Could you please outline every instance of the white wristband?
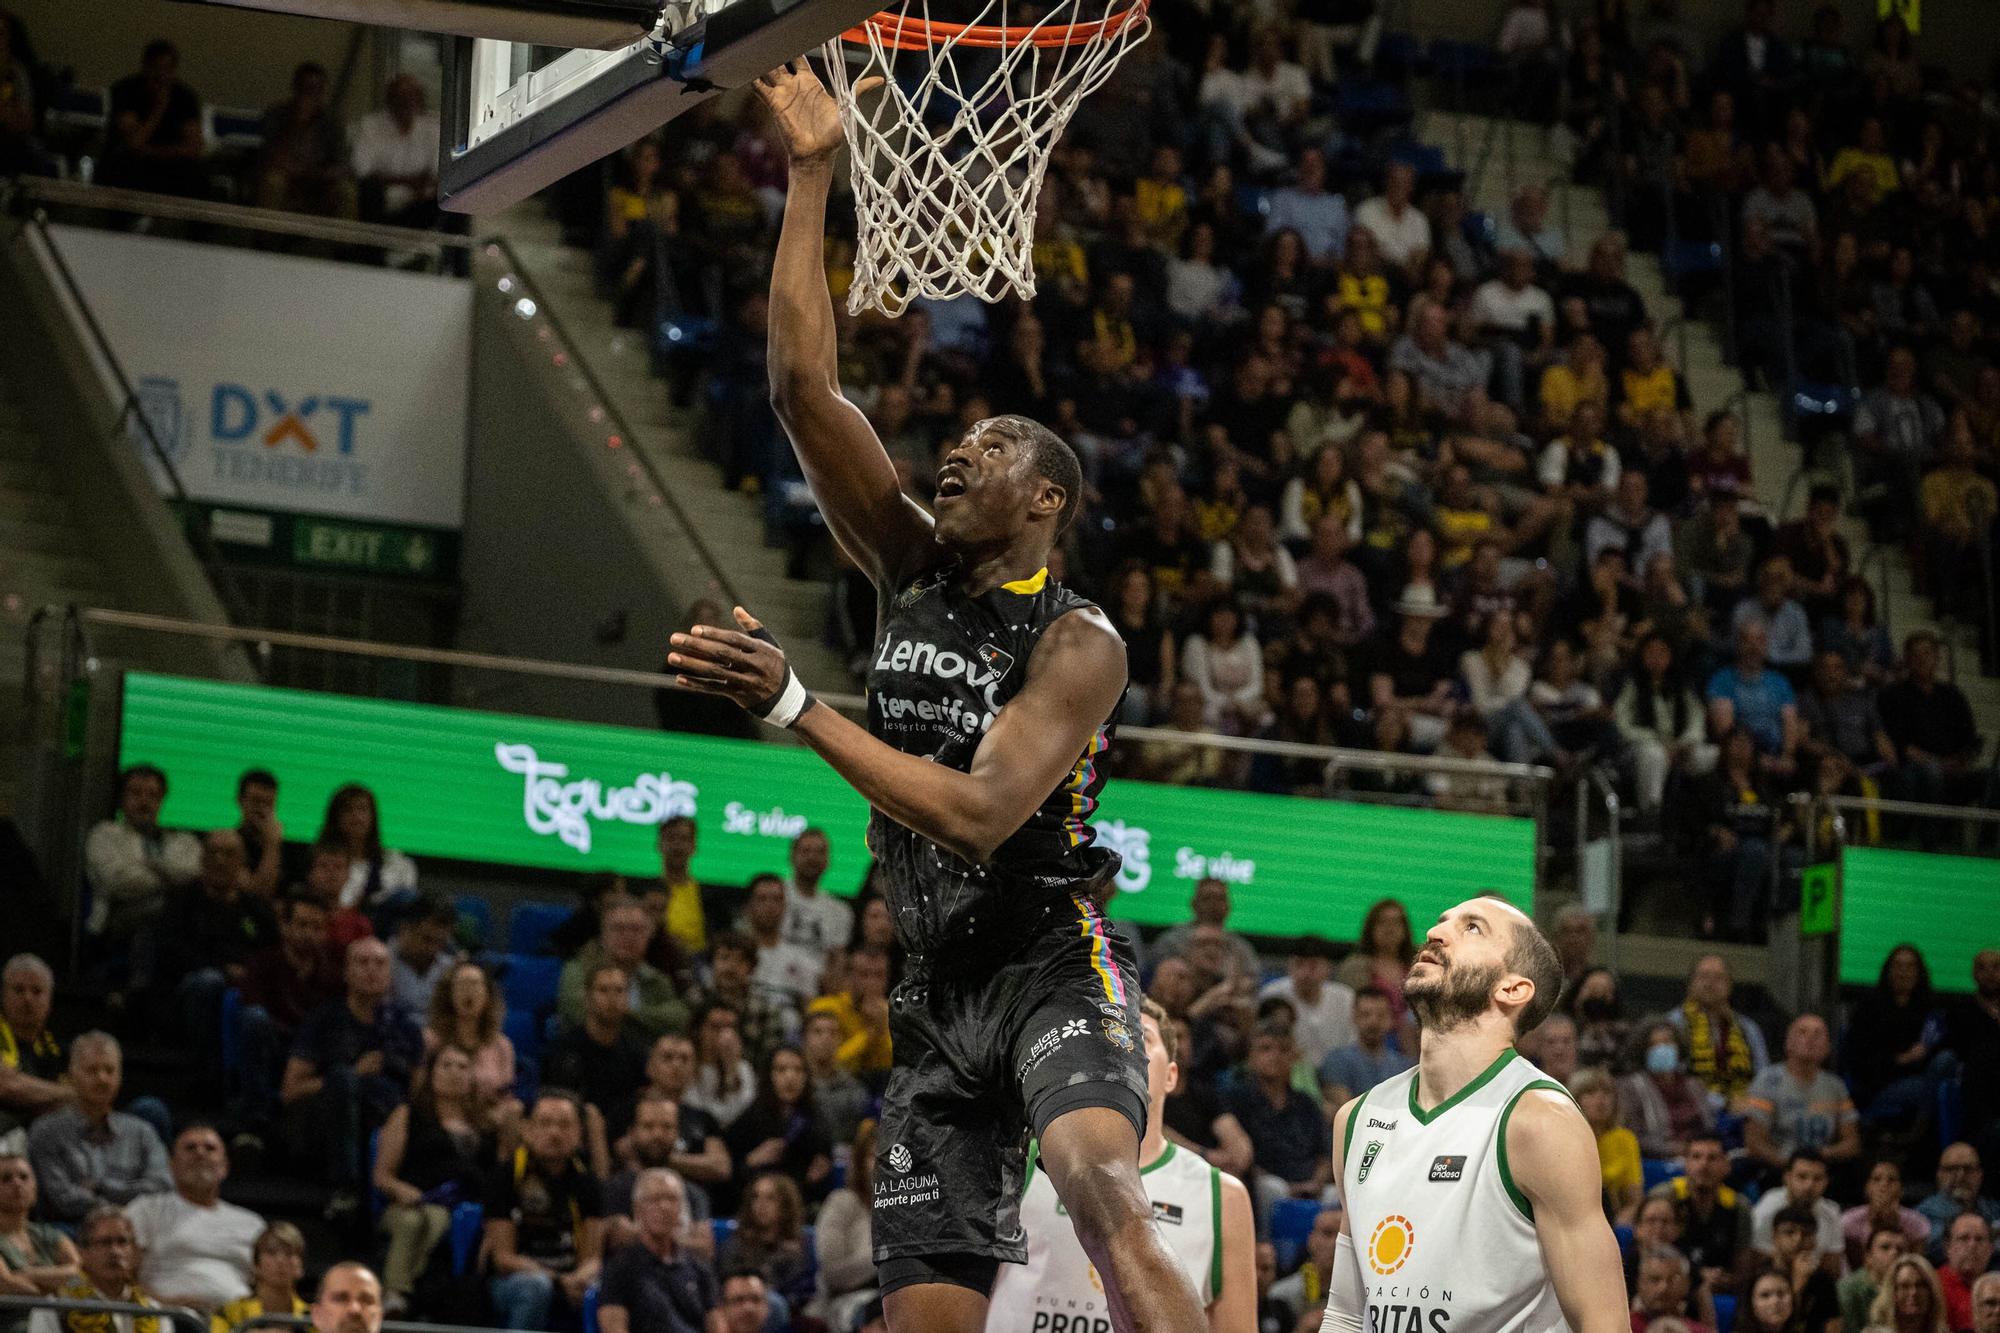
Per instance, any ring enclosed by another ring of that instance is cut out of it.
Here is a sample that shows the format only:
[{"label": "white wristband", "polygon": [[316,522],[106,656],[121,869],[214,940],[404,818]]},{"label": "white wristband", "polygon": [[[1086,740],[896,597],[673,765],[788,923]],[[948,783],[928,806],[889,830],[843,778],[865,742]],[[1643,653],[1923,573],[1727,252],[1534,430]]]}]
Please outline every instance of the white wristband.
[{"label": "white wristband", "polygon": [[761,715],[761,720],[778,727],[790,729],[814,700],[795,673],[788,669],[785,685],[776,700],[765,713]]}]

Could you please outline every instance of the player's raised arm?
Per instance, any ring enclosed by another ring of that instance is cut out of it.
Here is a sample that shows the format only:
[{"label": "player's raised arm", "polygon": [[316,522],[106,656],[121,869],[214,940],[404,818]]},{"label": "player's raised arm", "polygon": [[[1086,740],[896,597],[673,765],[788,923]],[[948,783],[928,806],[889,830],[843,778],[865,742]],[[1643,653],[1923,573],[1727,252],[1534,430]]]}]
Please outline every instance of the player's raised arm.
[{"label": "player's raised arm", "polygon": [[836,331],[823,260],[826,206],[832,183],[834,157],[843,140],[837,106],[802,57],[758,79],[756,87],[772,115],[789,153],[789,186],[770,290],[768,364],[772,401],[833,535],[879,587],[898,579],[931,542],[930,517],[901,491],[891,460],[865,416],[842,396],[838,381]]},{"label": "player's raised arm", "polygon": [[1574,1105],[1556,1095],[1531,1092],[1522,1098],[1506,1125],[1506,1151],[1516,1181],[1532,1206],[1534,1226],[1547,1270],[1568,1327],[1576,1333],[1629,1333],[1630,1315],[1618,1245],[1602,1208],[1600,1174],[1593,1133]]}]

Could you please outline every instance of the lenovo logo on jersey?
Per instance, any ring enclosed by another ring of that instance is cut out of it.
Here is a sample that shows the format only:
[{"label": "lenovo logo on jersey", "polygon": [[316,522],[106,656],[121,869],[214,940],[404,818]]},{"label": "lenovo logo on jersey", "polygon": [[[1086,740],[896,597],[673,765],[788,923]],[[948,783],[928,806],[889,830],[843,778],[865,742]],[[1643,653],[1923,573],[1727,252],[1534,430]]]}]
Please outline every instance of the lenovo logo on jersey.
[{"label": "lenovo logo on jersey", "polygon": [[980,691],[988,709],[997,711],[1001,705],[997,688],[1014,661],[1010,655],[989,644],[980,647],[970,659],[953,650],[941,650],[934,643],[908,640],[895,641],[885,638],[874,664],[874,670],[904,672],[950,680],[960,680]]},{"label": "lenovo logo on jersey", "polygon": [[1433,1182],[1454,1182],[1462,1180],[1467,1157],[1463,1155],[1441,1155],[1434,1158],[1429,1170],[1428,1179]]}]

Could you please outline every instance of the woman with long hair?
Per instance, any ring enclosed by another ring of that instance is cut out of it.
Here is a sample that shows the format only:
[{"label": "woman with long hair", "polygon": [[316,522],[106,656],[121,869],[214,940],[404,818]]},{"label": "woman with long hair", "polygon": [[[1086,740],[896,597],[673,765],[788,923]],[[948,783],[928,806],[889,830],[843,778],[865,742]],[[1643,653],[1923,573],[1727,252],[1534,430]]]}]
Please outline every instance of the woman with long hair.
[{"label": "woman with long hair", "polygon": [[1355,948],[1337,969],[1335,979],[1357,991],[1366,985],[1378,988],[1389,998],[1402,1053],[1414,1056],[1414,1022],[1402,987],[1417,952],[1407,911],[1399,901],[1384,897],[1367,908]]},{"label": "woman with long hair", "polygon": [[1200,688],[1206,718],[1214,725],[1238,735],[1252,734],[1265,716],[1262,646],[1254,634],[1246,632],[1242,607],[1227,596],[1212,602],[1207,613],[1203,632],[1189,635],[1181,655],[1185,678]]},{"label": "woman with long hair", "polygon": [[747,1187],[736,1215],[737,1227],[718,1255],[717,1270],[725,1272],[738,1267],[752,1268],[762,1275],[768,1288],[799,1308],[813,1295],[811,1264],[806,1253],[803,1231],[804,1201],[796,1181],[778,1171],[758,1174]]},{"label": "woman with long hair", "polygon": [[728,1126],[749,1106],[756,1094],[756,1080],[744,1055],[738,1014],[725,1004],[710,1005],[698,1018],[696,1030],[696,1070],[694,1083],[684,1100],[711,1115],[718,1125]]},{"label": "woman with long hair", "polygon": [[[740,1187],[762,1171],[779,1171],[802,1185],[807,1200],[815,1202],[824,1197],[831,1185],[831,1144],[816,1110],[813,1081],[802,1054],[794,1045],[774,1047],[760,1068],[756,1096],[724,1133],[735,1169],[735,1184]],[[725,1210],[729,1202],[717,1201]]]},{"label": "woman with long hair", "polygon": [[1850,673],[1871,687],[1878,687],[1888,680],[1895,667],[1894,649],[1887,631],[1877,618],[1875,593],[1867,580],[1852,574],[1842,585],[1839,596],[1839,614],[1822,617],[1817,640],[1820,650],[1840,653]]},{"label": "woman with long hair", "polygon": [[1925,1075],[1932,1053],[1924,1034],[1936,1008],[1928,965],[1915,945],[1905,942],[1894,946],[1885,957],[1875,985],[1854,1006],[1843,1045],[1852,1055],[1850,1074],[1863,1119],[1871,1123],[1902,1122],[1923,1114],[1931,1102],[1931,1085]]},{"label": "woman with long hair", "polygon": [[1311,541],[1314,528],[1322,516],[1331,514],[1344,526],[1352,543],[1362,539],[1362,496],[1357,482],[1348,475],[1345,453],[1338,445],[1323,445],[1306,469],[1287,483],[1281,498],[1281,535],[1287,542],[1306,543]]},{"label": "woman with long hair", "polygon": [[511,1101],[516,1117],[520,1108],[513,1095],[516,1079],[516,1054],[510,1038],[502,1031],[505,1001],[484,968],[474,961],[466,960],[457,963],[434,990],[423,1039],[428,1053],[446,1046],[459,1046],[472,1055],[474,1084],[479,1096],[494,1106],[499,1119],[508,1120],[506,1108]]},{"label": "woman with long hair", "polygon": [[1563,1003],[1576,1024],[1579,1064],[1622,1072],[1616,1066],[1625,1053],[1630,1037],[1630,1023],[1624,1016],[1615,975],[1608,967],[1594,966],[1587,969],[1565,993]]},{"label": "woman with long hair", "polygon": [[1177,647],[1166,617],[1162,614],[1150,569],[1141,561],[1131,561],[1121,570],[1116,583],[1116,593],[1108,608],[1116,629],[1126,645],[1128,687],[1119,720],[1140,726],[1152,720],[1171,695],[1177,676]]},{"label": "woman with long hair", "polygon": [[1746,1293],[1737,1327],[1748,1333],[1803,1333],[1802,1311],[1798,1307],[1790,1275],[1768,1268],[1757,1274]]},{"label": "woman with long hair", "polygon": [[1712,771],[1717,758],[1718,748],[1706,740],[1706,711],[1682,681],[1672,644],[1656,631],[1642,639],[1637,653],[1639,668],[1627,681],[1614,706],[1614,718],[1632,756],[1640,810],[1649,817],[1660,812],[1669,776],[1693,777]]},{"label": "woman with long hair", "polygon": [[1277,539],[1271,511],[1267,506],[1254,504],[1247,507],[1229,535],[1213,544],[1210,571],[1220,585],[1230,589],[1233,597],[1257,626],[1262,639],[1278,637],[1298,598],[1298,573],[1292,555]]},{"label": "woman with long hair", "polygon": [[817,1296],[810,1310],[833,1328],[849,1328],[853,1316],[875,1293],[876,1272],[872,1252],[873,1171],[877,1128],[876,1120],[862,1120],[853,1139],[851,1160],[844,1185],[829,1195],[818,1216],[814,1240],[817,1263]]},{"label": "woman with long hair", "polygon": [[1609,1073],[1599,1067],[1584,1066],[1571,1077],[1568,1089],[1594,1134],[1599,1152],[1601,1180],[1606,1214],[1615,1225],[1632,1225],[1643,1195],[1643,1175],[1637,1137],[1620,1123],[1618,1087]]},{"label": "woman with long hair", "polygon": [[450,1227],[452,1209],[475,1196],[499,1155],[492,1104],[475,1083],[473,1053],[453,1043],[431,1050],[415,1081],[409,1103],[395,1107],[381,1129],[373,1176],[374,1188],[388,1200],[380,1224],[389,1241],[382,1275],[385,1309],[401,1311]]},{"label": "woman with long hair", "polygon": [[[79,1275],[80,1254],[71,1239],[54,1225],[28,1220],[38,1200],[37,1177],[27,1157],[17,1152],[0,1152],[0,1294],[15,1296],[50,1296],[58,1292]],[[28,1327],[28,1312],[0,1314],[0,1333],[20,1333]]]},{"label": "woman with long hair", "polygon": [[1869,1312],[1869,1323],[1865,1333],[1950,1333],[1943,1290],[1937,1272],[1925,1258],[1916,1254],[1906,1254],[1893,1262]]},{"label": "woman with long hair", "polygon": [[329,799],[317,842],[341,846],[349,853],[351,869],[337,901],[340,908],[358,908],[371,915],[382,914],[416,899],[418,871],[409,857],[384,845],[377,801],[370,788],[355,782],[339,787]]}]

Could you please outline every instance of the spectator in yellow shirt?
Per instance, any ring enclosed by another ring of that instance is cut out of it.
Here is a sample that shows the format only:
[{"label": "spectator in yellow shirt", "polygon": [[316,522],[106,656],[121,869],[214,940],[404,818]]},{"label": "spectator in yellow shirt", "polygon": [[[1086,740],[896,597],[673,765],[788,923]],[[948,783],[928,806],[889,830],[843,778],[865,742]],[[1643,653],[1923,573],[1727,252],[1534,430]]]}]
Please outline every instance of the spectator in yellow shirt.
[{"label": "spectator in yellow shirt", "polygon": [[1862,123],[1858,144],[1840,149],[1828,168],[1824,184],[1827,192],[1832,193],[1840,187],[1847,177],[1861,167],[1867,167],[1872,173],[1874,188],[1868,202],[1872,206],[1880,203],[1885,196],[1898,190],[1900,185],[1899,173],[1894,160],[1887,151],[1886,134],[1882,121],[1876,117],[1869,117]]},{"label": "spectator in yellow shirt", "polygon": [[861,1075],[888,1073],[892,1062],[888,999],[889,958],[885,950],[867,945],[851,952],[848,964],[848,990],[818,998],[809,1007],[808,1014],[830,1013],[840,1024],[841,1038],[835,1060],[844,1070]]},{"label": "spectator in yellow shirt", "polygon": [[1572,340],[1565,360],[1549,367],[1543,374],[1540,395],[1546,428],[1557,435],[1566,431],[1577,404],[1589,402],[1608,412],[1610,388],[1605,369],[1606,356],[1602,343],[1589,331],[1579,331]]},{"label": "spectator in yellow shirt", "polygon": [[666,902],[660,925],[681,949],[690,954],[706,954],[708,945],[700,885],[691,872],[691,861],[697,847],[697,825],[689,815],[673,815],[660,823],[657,842],[661,865],[659,883],[665,890]]},{"label": "spectator in yellow shirt", "polygon": [[1182,182],[1182,164],[1180,152],[1170,145],[1155,148],[1150,171],[1135,182],[1135,211],[1149,245],[1169,254],[1177,252],[1189,220],[1188,197]]},{"label": "spectator in yellow shirt", "polygon": [[[1620,393],[1617,411],[1618,420],[1631,429],[1637,429],[1656,412],[1664,409],[1684,416],[1692,411],[1692,401],[1684,382],[1663,357],[1657,337],[1651,329],[1642,327],[1633,331],[1628,339],[1628,362],[1620,377]],[[1692,435],[1691,422],[1683,422],[1687,434]]]},{"label": "spectator in yellow shirt", "polygon": [[1607,1213],[1615,1225],[1632,1225],[1643,1197],[1643,1173],[1637,1136],[1620,1124],[1617,1087],[1610,1074],[1599,1066],[1590,1066],[1579,1070],[1570,1080],[1569,1089],[1596,1137]]},{"label": "spectator in yellow shirt", "polygon": [[305,1243],[301,1231],[290,1222],[272,1222],[254,1242],[252,1250],[252,1294],[225,1304],[211,1317],[211,1333],[226,1333],[245,1320],[268,1314],[306,1315],[310,1307],[297,1292],[305,1264]]}]

